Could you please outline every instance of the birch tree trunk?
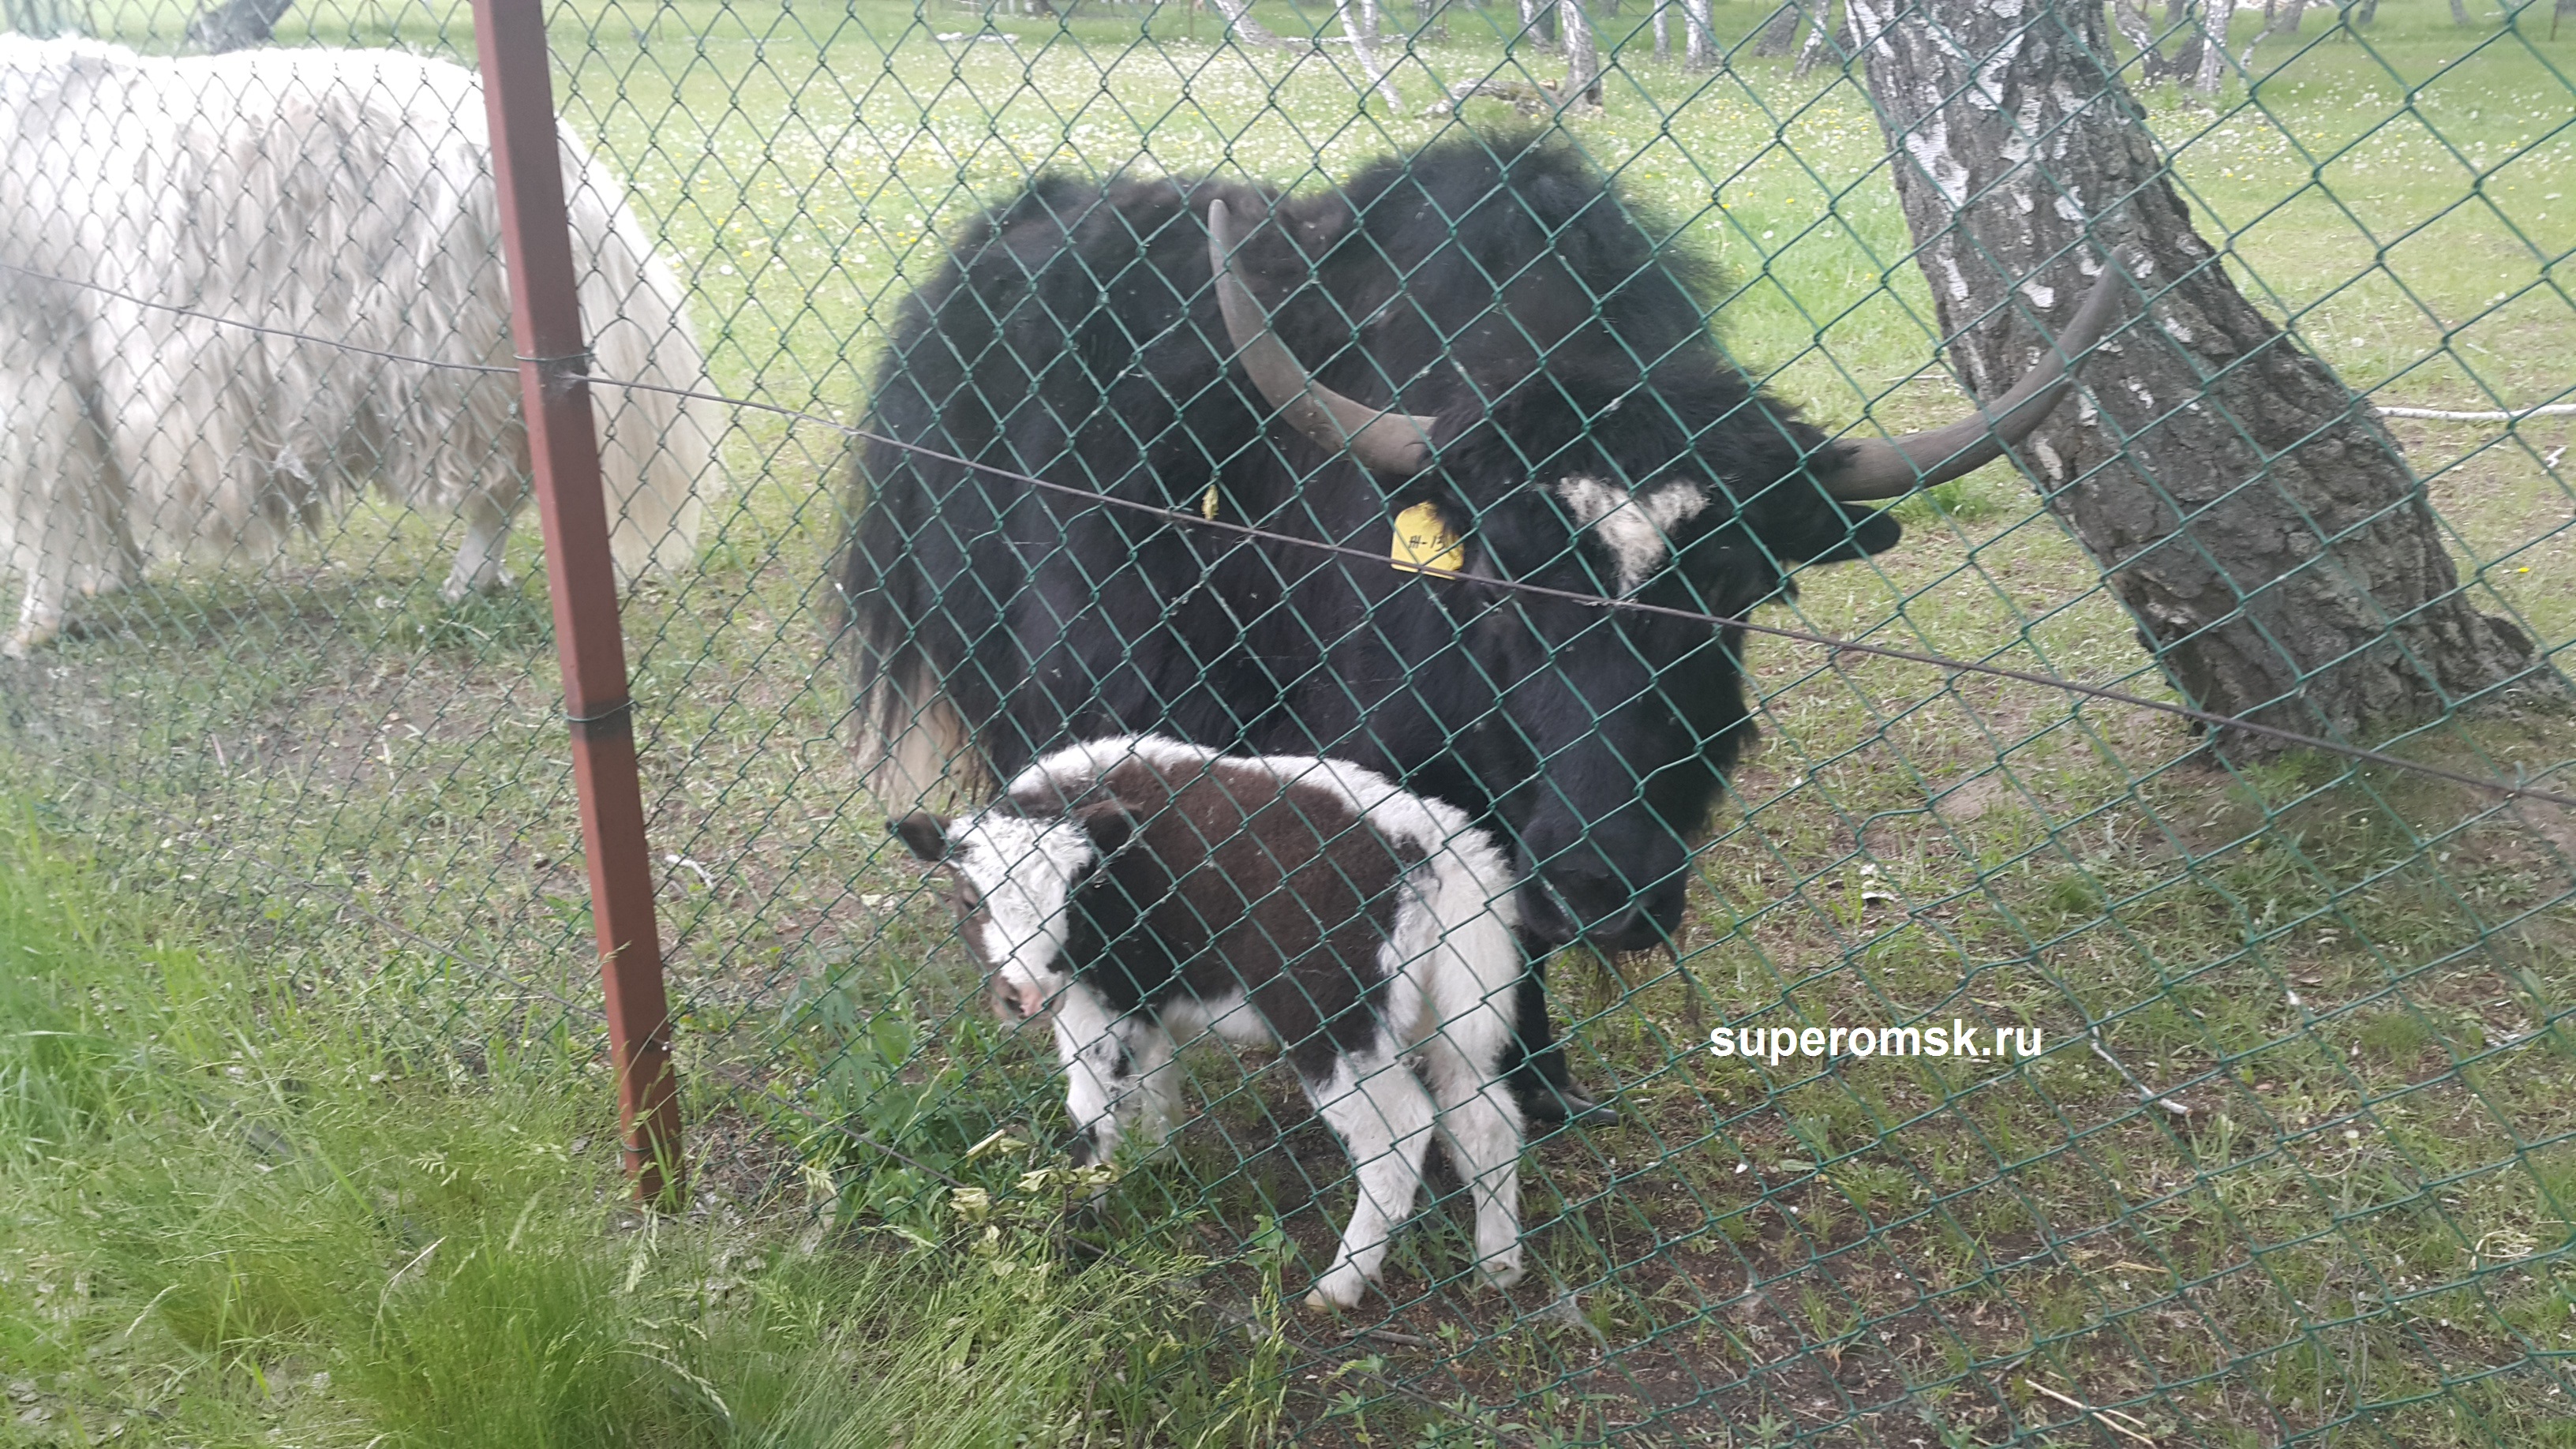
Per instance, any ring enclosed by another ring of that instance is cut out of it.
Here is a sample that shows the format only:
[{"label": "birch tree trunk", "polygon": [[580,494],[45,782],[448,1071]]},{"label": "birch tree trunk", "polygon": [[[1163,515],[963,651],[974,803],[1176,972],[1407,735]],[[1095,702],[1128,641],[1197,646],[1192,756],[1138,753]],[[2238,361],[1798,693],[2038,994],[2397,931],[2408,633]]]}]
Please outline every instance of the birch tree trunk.
[{"label": "birch tree trunk", "polygon": [[1375,0],[1335,0],[1335,8],[1356,59],[1374,90],[1391,110],[1401,115],[1401,96],[1377,54],[1378,17]]},{"label": "birch tree trunk", "polygon": [[2234,0],[2204,0],[2202,34],[2198,73],[2193,79],[2193,88],[2202,94],[2215,94],[2219,89],[2227,67],[2225,42],[2234,7]]},{"label": "birch tree trunk", "polygon": [[2170,73],[2167,63],[2157,49],[2153,29],[2141,0],[2114,0],[2114,19],[2116,28],[2138,54],[2141,79],[2153,82]]},{"label": "birch tree trunk", "polygon": [[1228,32],[1242,42],[1264,46],[1285,48],[1285,41],[1252,18],[1249,12],[1251,0],[1210,0],[1225,19]]},{"label": "birch tree trunk", "polygon": [[[2287,729],[2352,739],[2423,721],[2472,700],[2564,698],[2564,687],[2519,628],[2472,607],[2417,480],[2364,401],[2243,298],[2212,248],[2196,234],[2135,102],[2095,60],[2109,53],[2100,0],[1849,0],[1902,202],[1957,373],[1985,401],[2005,391],[2043,345],[2034,320],[2061,331],[2097,270],[2113,257],[2152,300],[2151,313],[2124,328],[2021,451],[2047,505],[2099,563],[2166,675],[2194,705]],[[2255,737],[2226,736],[2219,747],[2244,758],[2278,749]]]},{"label": "birch tree trunk", "polygon": [[1652,0],[1651,22],[1653,41],[1653,54],[1660,61],[1670,55],[1668,17],[1671,0]]},{"label": "birch tree trunk", "polygon": [[1520,0],[1519,9],[1522,27],[1520,38],[1542,50],[1556,49],[1550,12],[1554,0]]},{"label": "birch tree trunk", "polygon": [[1601,105],[1600,66],[1595,32],[1581,0],[1557,0],[1556,8],[1568,61],[1568,71],[1561,93],[1569,104],[1580,101],[1597,108]]},{"label": "birch tree trunk", "polygon": [[2180,38],[2175,53],[2168,62],[2164,74],[2180,78],[2185,85],[2195,85],[2199,74],[2204,43],[2204,31],[2199,21],[2200,7],[2196,0],[2168,0],[2165,18],[2165,29],[2168,34],[2179,32]]},{"label": "birch tree trunk", "polygon": [[[1841,42],[1841,36],[1833,23],[1832,0],[1821,0],[1822,7],[1809,31],[1794,72],[1796,77],[1804,77],[1831,51],[1838,62],[1849,59],[1850,49]],[[1846,29],[1850,23],[1846,12],[1843,25]]]},{"label": "birch tree trunk", "polygon": [[1694,71],[1714,70],[1718,64],[1718,53],[1714,39],[1711,0],[1682,0],[1685,35],[1685,66]]},{"label": "birch tree trunk", "polygon": [[1787,0],[1765,26],[1755,44],[1753,54],[1758,57],[1784,56],[1790,54],[1794,47],[1802,13],[1796,0]]},{"label": "birch tree trunk", "polygon": [[[272,44],[274,27],[292,8],[294,0],[227,0],[196,15],[186,27],[187,37],[209,54],[220,54]],[[32,23],[16,27],[29,34],[51,34],[53,27],[40,28]],[[37,20],[30,6],[29,22]]]}]

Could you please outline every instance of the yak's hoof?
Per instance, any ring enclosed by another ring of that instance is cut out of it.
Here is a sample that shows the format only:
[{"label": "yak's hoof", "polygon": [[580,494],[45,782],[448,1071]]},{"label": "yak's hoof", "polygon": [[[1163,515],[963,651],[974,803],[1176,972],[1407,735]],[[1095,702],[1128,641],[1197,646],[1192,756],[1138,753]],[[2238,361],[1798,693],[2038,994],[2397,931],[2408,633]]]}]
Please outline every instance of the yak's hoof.
[{"label": "yak's hoof", "polygon": [[1516,1256],[1509,1260],[1490,1260],[1478,1268],[1477,1277],[1482,1287],[1498,1291],[1507,1290],[1521,1280],[1524,1275],[1523,1266]]},{"label": "yak's hoof", "polygon": [[516,577],[504,569],[494,566],[475,574],[461,577],[452,574],[441,589],[441,598],[450,606],[460,605],[475,595],[494,595],[507,592],[516,586]]}]

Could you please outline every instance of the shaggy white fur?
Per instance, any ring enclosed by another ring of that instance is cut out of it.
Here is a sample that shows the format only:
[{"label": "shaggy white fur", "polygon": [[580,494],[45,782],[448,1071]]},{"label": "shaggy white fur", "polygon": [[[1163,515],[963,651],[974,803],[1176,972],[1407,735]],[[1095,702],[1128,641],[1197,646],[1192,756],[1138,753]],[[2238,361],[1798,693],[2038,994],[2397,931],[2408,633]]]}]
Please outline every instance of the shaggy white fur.
[{"label": "shaggy white fur", "polygon": [[[96,43],[0,37],[0,570],[25,580],[24,602],[4,648],[18,654],[55,636],[69,598],[121,587],[150,562],[183,554],[261,560],[294,529],[324,522],[371,481],[398,503],[462,516],[464,536],[445,590],[450,600],[507,583],[501,556],[528,471],[516,376],[424,366],[182,316],[150,302],[437,362],[511,366],[509,307],[483,101],[474,74],[448,63],[383,51],[271,50],[163,60]],[[623,184],[567,134],[561,144],[583,312],[599,375],[685,388],[703,387],[704,360],[682,314],[683,289],[625,205]],[[616,560],[624,580],[693,563],[714,431],[701,403],[639,390],[595,388]]]}]

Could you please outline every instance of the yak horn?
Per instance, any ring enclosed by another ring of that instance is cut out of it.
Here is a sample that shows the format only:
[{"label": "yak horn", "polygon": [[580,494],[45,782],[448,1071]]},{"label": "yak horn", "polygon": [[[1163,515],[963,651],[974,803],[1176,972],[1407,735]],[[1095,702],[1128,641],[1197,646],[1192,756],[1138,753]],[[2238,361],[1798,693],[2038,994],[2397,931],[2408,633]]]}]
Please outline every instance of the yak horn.
[{"label": "yak horn", "polygon": [[1853,444],[1842,467],[1819,479],[1833,498],[1854,502],[1889,498],[1956,479],[1989,462],[2028,436],[2052,409],[2069,381],[2069,360],[2090,349],[2106,329],[2120,296],[2116,272],[2107,268],[2091,290],[2073,323],[2009,393],[1990,408],[1945,427],[1891,439],[1864,439]]},{"label": "yak horn", "polygon": [[1237,270],[1236,241],[1224,201],[1211,201],[1208,216],[1210,255],[1217,293],[1230,339],[1256,388],[1294,429],[1328,448],[1347,451],[1371,472],[1394,477],[1409,477],[1423,472],[1431,463],[1429,432],[1436,418],[1372,409],[1317,382],[1287,349]]}]

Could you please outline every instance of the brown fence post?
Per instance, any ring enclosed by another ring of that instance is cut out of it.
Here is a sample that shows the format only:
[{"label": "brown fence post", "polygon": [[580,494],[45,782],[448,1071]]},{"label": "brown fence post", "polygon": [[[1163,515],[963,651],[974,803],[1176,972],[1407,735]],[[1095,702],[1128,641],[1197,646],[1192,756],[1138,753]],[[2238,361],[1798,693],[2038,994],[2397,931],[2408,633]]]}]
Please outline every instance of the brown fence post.
[{"label": "brown fence post", "polygon": [[473,10],[499,198],[524,407],[540,511],[616,1077],[626,1166],[642,1201],[676,1199],[681,1191],[681,1132],[649,852],[637,770],[629,689],[593,411],[586,378],[589,356],[579,313],[541,0],[474,0]]}]

